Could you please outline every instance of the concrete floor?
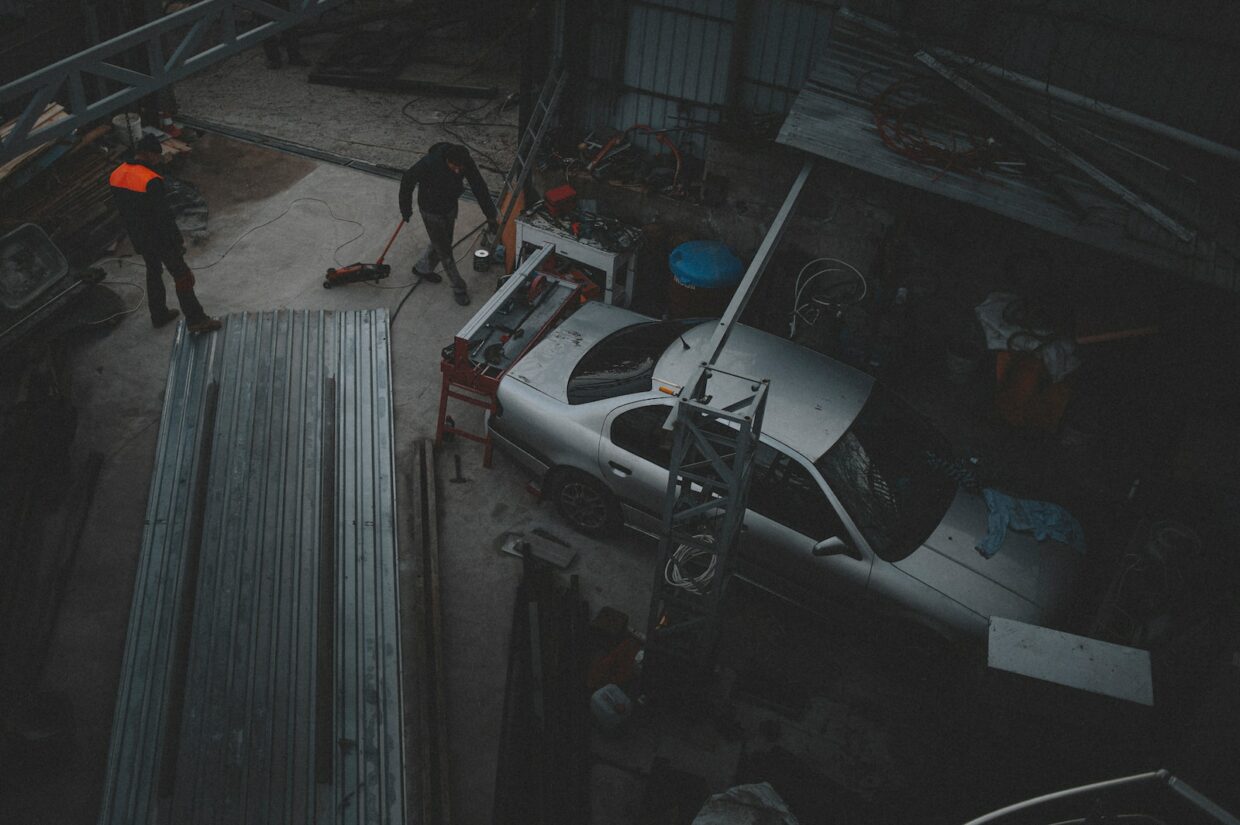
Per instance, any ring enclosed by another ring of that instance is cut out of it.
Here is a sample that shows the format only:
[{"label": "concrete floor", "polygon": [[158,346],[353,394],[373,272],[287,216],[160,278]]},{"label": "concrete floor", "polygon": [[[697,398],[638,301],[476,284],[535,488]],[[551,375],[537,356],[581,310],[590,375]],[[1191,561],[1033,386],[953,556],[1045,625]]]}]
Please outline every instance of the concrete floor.
[{"label": "concrete floor", "polygon": [[[306,83],[310,69],[287,66],[275,71],[266,68],[262,50],[245,51],[183,82],[175,87],[179,110],[188,115],[380,165],[404,169],[420,158],[437,141],[466,141],[495,196],[515,152],[517,106],[501,107],[506,97],[518,89],[518,73],[509,52],[494,49],[478,67],[470,64],[480,56],[478,46],[470,41],[435,38],[420,49],[402,76],[421,80],[497,87],[498,95],[491,99],[452,98],[401,92],[351,89]],[[302,51],[312,63],[330,47],[334,39],[328,34],[303,39]]]},{"label": "concrete floor", "polygon": [[[173,331],[151,329],[137,289],[117,283],[112,286],[139,308],[107,333],[81,343],[72,353],[72,397],[81,414],[74,452],[102,451],[106,458],[77,565],[67,591],[47,672],[47,685],[65,692],[73,703],[77,722],[76,758],[53,775],[9,790],[0,804],[0,822],[84,824],[95,820],[101,793],[115,697]],[[395,308],[412,279],[408,270],[426,237],[416,219],[401,234],[387,259],[394,266],[390,283],[325,290],[320,285],[326,267],[377,257],[395,215],[396,182],[219,138],[204,137],[174,175],[198,184],[212,206],[209,240],[187,254],[198,278],[197,293],[209,313],[220,314],[283,308]],[[494,541],[502,532],[541,524],[568,538],[568,531],[524,490],[526,478],[500,454],[491,470],[482,469],[480,444],[449,444],[440,455],[440,479],[451,476],[451,453],[460,451],[467,484],[442,484],[442,554],[453,790],[456,822],[489,822],[511,608],[521,563],[495,550]],[[421,284],[405,304],[394,325],[392,349],[401,540],[410,541],[407,504],[413,445],[433,433],[439,386],[438,353],[493,287],[495,276],[474,273],[462,267],[476,300],[473,307],[457,307],[446,284]],[[626,536],[605,546],[576,537],[580,555],[574,565],[594,609],[607,602],[635,616],[644,615],[652,557],[650,544]],[[141,282],[141,267],[108,262],[109,280]],[[459,226],[468,229],[483,220],[475,204],[462,203]],[[458,423],[480,425],[467,411],[455,411]],[[466,257],[472,247],[463,243],[457,254]]]}]

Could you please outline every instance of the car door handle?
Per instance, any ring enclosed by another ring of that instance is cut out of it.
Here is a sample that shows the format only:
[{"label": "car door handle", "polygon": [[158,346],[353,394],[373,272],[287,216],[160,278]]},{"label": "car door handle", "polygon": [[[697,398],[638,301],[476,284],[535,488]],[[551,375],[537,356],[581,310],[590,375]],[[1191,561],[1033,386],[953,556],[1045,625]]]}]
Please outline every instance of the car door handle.
[{"label": "car door handle", "polygon": [[620,476],[627,476],[631,475],[632,471],[631,469],[614,461],[609,461],[608,463],[614,473]]}]

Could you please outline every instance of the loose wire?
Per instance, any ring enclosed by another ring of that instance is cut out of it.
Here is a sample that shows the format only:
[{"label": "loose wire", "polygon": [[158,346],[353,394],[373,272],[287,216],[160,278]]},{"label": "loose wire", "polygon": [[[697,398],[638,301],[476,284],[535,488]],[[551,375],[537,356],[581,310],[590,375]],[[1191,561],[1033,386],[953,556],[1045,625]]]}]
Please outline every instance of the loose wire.
[{"label": "loose wire", "polygon": [[[208,264],[186,263],[192,271],[200,271],[212,268],[222,262],[240,242],[257,230],[273,224],[289,213],[294,205],[301,201],[314,201],[326,206],[331,217],[338,222],[349,223],[359,227],[360,232],[333,248],[333,260],[338,266],[342,266],[337,255],[341,249],[364,236],[366,232],[363,224],[355,220],[337,216],[328,201],[315,197],[305,196],[290,201],[282,212],[271,219],[248,229],[241,235],[214,261]],[[138,266],[146,266],[141,262],[128,260],[129,256],[112,256],[100,259],[95,263],[100,264],[111,261]]]},{"label": "loose wire", "polygon": [[[389,325],[394,324],[396,319],[404,305],[417,287],[422,283],[422,279],[418,277],[409,287],[409,291],[402,298],[393,312],[389,321]],[[486,225],[486,220],[477,226],[454,243],[452,248],[454,249],[480,230]],[[456,263],[460,263],[466,255],[462,255],[461,258],[454,259]]]},{"label": "loose wire", "polygon": [[103,324],[113,320],[133,313],[139,310],[142,306],[146,297],[146,291],[145,287],[135,282],[120,280],[103,280],[98,283],[103,284],[127,285],[138,289],[142,294],[140,298],[136,301],[133,307],[114,313],[102,319],[82,323],[83,326],[94,326]]}]

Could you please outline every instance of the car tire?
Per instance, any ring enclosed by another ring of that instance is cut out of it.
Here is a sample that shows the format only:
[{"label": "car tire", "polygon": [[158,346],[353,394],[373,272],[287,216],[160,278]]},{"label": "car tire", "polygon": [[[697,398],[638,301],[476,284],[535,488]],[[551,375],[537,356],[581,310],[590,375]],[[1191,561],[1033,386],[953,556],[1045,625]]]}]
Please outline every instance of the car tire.
[{"label": "car tire", "polygon": [[600,482],[582,471],[564,467],[554,473],[548,486],[547,495],[555,505],[561,517],[579,532],[593,536],[603,535],[614,531],[620,524],[619,506],[613,494]]}]

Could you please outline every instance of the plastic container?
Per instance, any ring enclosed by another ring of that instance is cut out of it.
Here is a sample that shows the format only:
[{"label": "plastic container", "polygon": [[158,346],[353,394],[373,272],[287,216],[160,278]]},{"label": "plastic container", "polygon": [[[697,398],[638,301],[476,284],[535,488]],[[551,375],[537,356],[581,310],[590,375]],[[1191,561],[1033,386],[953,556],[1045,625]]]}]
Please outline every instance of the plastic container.
[{"label": "plastic container", "polygon": [[691,241],[679,245],[673,250],[668,259],[673,278],[668,288],[668,316],[677,318],[718,316],[724,310],[743,274],[743,265],[726,245],[717,241]]},{"label": "plastic container", "polygon": [[474,251],[473,256],[473,270],[479,272],[486,272],[489,267],[491,259],[491,251],[484,249],[479,249]]},{"label": "plastic container", "polygon": [[693,289],[716,289],[734,287],[739,283],[743,273],[743,264],[723,242],[700,240],[687,242],[676,247],[669,256],[669,264],[674,278],[678,284]]},{"label": "plastic container", "polygon": [[609,733],[618,731],[624,726],[632,712],[632,703],[628,696],[616,684],[607,684],[595,691],[591,698],[591,710],[601,730]]},{"label": "plastic container", "polygon": [[111,122],[124,141],[131,147],[137,144],[143,134],[143,129],[140,115],[133,113],[123,113],[112,118]]},{"label": "plastic container", "polygon": [[10,310],[19,310],[27,306],[41,293],[67,273],[68,263],[61,252],[39,226],[27,223],[0,238],[0,304]]}]

